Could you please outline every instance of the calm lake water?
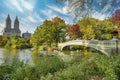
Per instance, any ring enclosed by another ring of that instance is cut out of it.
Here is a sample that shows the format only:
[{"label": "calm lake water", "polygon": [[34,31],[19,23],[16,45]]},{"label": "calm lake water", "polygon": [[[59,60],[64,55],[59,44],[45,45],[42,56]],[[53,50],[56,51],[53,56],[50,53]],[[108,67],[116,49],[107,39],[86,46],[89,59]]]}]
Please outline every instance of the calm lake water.
[{"label": "calm lake water", "polygon": [[19,59],[19,60],[29,64],[33,64],[33,57],[32,52],[34,52],[30,49],[18,50],[8,50],[0,48],[0,64],[7,62],[5,61],[11,62],[14,56],[15,57]]},{"label": "calm lake water", "polygon": [[[31,64],[31,65],[35,63],[35,62],[40,60],[37,60],[42,58],[37,54],[33,53],[33,50],[31,49],[15,50],[9,50],[1,48],[0,49],[0,64],[8,62],[12,62],[13,57],[15,57],[19,59],[19,60],[25,62],[23,63]],[[73,56],[71,56],[75,53],[71,52],[71,54],[64,54],[63,52],[59,52],[54,55],[56,55],[60,58],[67,62],[68,61],[72,60],[73,58]]]}]

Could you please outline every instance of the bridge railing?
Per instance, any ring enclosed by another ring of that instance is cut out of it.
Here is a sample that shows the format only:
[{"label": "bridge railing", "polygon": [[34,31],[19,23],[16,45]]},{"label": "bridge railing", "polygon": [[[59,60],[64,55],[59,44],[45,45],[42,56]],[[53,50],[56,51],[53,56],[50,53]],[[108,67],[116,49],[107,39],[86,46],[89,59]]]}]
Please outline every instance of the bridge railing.
[{"label": "bridge railing", "polygon": [[120,46],[120,40],[117,41],[117,42],[114,40],[102,40],[104,41],[99,41],[99,44],[103,45],[107,47],[116,47],[116,44],[119,48]]},{"label": "bridge railing", "polygon": [[58,44],[61,45],[70,45],[68,44],[73,45],[71,44],[75,45],[73,44],[78,45],[76,44],[80,45],[78,44],[86,45],[90,45],[99,46],[112,47],[116,47],[116,44],[119,48],[120,46],[120,40],[116,41],[117,40],[74,40],[70,41],[61,43]]}]

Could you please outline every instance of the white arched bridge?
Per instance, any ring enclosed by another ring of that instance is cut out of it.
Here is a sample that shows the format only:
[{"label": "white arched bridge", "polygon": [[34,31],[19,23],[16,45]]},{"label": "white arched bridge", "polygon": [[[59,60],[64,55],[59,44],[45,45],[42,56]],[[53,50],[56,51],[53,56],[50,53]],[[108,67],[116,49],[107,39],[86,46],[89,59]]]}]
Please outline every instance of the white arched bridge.
[{"label": "white arched bridge", "polygon": [[120,40],[72,40],[70,41],[65,42],[61,43],[58,43],[58,46],[62,51],[64,47],[74,45],[78,45],[83,46],[90,47],[102,52],[103,53],[107,55],[108,55],[108,53],[112,54],[111,53],[115,54],[120,52]]}]

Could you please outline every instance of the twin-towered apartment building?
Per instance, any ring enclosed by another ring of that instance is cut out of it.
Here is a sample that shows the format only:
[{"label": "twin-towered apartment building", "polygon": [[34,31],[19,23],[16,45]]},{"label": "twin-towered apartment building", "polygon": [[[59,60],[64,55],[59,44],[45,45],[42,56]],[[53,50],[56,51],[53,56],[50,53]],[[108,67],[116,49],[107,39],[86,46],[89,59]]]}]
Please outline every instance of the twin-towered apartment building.
[{"label": "twin-towered apartment building", "polygon": [[[5,21],[5,28],[3,30],[3,36],[11,37],[12,36],[21,36],[21,31],[19,27],[19,21],[17,15],[14,21],[14,25],[13,29],[11,25],[12,23],[9,13]],[[31,37],[31,33],[25,32],[27,33],[23,33],[22,36],[23,37],[27,38],[30,37]]]}]

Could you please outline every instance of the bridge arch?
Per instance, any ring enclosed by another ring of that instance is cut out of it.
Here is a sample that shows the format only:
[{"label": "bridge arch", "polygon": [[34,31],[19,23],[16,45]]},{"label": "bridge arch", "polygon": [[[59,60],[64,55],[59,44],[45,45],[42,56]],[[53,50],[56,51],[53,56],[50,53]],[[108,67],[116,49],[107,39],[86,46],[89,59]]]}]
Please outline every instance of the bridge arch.
[{"label": "bridge arch", "polygon": [[73,40],[71,41],[66,42],[62,43],[59,43],[58,46],[62,51],[64,47],[69,46],[74,46],[75,45],[89,47],[95,49],[103,53],[108,56],[108,52],[109,54],[108,50],[112,50],[108,48],[110,48],[108,45],[107,47],[104,45],[108,43],[108,41],[104,42],[106,41],[103,42],[102,40],[101,42],[97,40]]},{"label": "bridge arch", "polygon": [[[83,45],[76,44],[79,46],[83,46],[95,49],[95,50],[99,51],[108,56],[108,53],[106,51],[99,49],[95,47],[94,47]],[[64,46],[60,49],[63,50],[65,47],[70,46],[77,46],[75,45],[68,45]]]}]

